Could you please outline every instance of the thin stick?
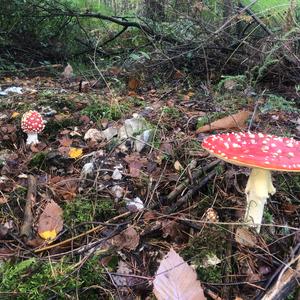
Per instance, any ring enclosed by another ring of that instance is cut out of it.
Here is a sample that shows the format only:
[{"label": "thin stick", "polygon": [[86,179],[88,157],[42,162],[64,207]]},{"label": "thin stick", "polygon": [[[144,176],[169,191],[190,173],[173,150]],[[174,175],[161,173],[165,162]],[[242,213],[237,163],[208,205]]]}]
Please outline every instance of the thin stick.
[{"label": "thin stick", "polygon": [[[52,249],[52,248],[66,244],[79,238],[87,235],[104,229],[104,225],[100,225],[78,235],[62,241],[58,243],[54,244],[38,249],[35,250],[34,253],[39,253],[48,250]],[[110,223],[119,219],[122,218],[129,216],[132,213],[130,212],[126,212],[122,214],[115,217],[111,219],[104,223]]]},{"label": "thin stick", "polygon": [[197,179],[206,172],[213,168],[220,163],[220,160],[215,160],[210,163],[202,168],[196,169],[192,174],[192,179],[187,178],[179,185],[167,196],[167,200],[173,200],[187,187],[191,180],[192,181],[193,181]]},{"label": "thin stick", "polygon": [[28,188],[26,202],[24,213],[24,221],[20,231],[20,235],[26,237],[26,238],[30,238],[32,234],[32,229],[33,217],[32,208],[36,200],[36,194],[37,186],[36,179],[33,175],[29,175],[28,178]]}]

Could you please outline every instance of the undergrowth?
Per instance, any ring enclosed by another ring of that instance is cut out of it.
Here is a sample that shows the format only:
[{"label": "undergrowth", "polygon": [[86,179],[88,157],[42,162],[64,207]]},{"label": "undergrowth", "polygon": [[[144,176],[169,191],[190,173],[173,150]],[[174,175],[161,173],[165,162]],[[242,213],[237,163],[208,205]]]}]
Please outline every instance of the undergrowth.
[{"label": "undergrowth", "polygon": [[103,284],[103,269],[100,264],[98,256],[95,256],[83,263],[80,263],[80,267],[75,263],[63,258],[57,261],[48,260],[43,261],[36,258],[32,258],[21,261],[14,261],[3,263],[0,267],[1,280],[0,289],[1,299],[35,300],[56,299],[62,299],[73,298],[82,294],[89,299],[99,299],[100,294],[96,287]]}]

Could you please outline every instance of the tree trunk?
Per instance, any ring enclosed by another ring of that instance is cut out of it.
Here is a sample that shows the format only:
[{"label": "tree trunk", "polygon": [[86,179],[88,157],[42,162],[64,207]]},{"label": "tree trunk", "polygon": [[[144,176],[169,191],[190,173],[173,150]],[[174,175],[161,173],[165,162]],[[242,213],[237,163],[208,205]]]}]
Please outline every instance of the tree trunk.
[{"label": "tree trunk", "polygon": [[165,10],[164,12],[165,6],[164,0],[145,0],[144,3],[145,11],[144,16],[155,21],[160,21],[164,20],[165,16]]}]

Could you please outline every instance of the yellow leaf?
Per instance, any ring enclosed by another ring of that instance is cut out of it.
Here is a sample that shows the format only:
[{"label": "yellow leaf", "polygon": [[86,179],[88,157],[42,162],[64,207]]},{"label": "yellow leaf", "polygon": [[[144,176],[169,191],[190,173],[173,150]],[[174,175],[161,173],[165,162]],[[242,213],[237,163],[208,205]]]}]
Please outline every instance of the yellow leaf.
[{"label": "yellow leaf", "polygon": [[21,114],[18,112],[13,112],[11,116],[11,118],[16,118]]},{"label": "yellow leaf", "polygon": [[52,200],[52,201],[47,204],[44,209],[44,210],[40,216],[38,222],[38,230],[37,230],[40,237],[46,240],[54,240],[59,232],[63,229],[63,212],[59,205],[57,204]]},{"label": "yellow leaf", "polygon": [[81,157],[83,153],[83,150],[81,148],[77,148],[71,147],[69,153],[69,157],[72,158],[76,159],[77,158]]},{"label": "yellow leaf", "polygon": [[56,238],[57,234],[56,230],[54,229],[52,230],[48,230],[43,232],[39,232],[40,237],[44,239],[45,240],[52,240]]}]

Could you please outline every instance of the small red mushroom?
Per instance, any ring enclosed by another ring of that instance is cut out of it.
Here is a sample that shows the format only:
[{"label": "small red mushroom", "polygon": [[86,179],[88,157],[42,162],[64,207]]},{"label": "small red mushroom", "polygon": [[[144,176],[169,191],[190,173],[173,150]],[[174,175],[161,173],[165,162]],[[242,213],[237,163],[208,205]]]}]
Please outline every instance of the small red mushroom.
[{"label": "small red mushroom", "polygon": [[272,183],[271,174],[271,170],[294,172],[300,172],[300,141],[297,141],[292,138],[282,137],[260,133],[240,132],[238,133],[230,133],[213,135],[206,138],[202,143],[202,147],[207,150],[213,155],[225,161],[233,164],[252,168],[246,187],[245,192],[247,196],[247,206],[246,210],[245,221],[251,223],[251,226],[255,227],[258,233],[260,230],[264,207],[269,194],[273,195],[276,191]]},{"label": "small red mushroom", "polygon": [[21,121],[21,128],[27,135],[27,139],[26,143],[27,145],[31,144],[35,144],[39,143],[38,138],[38,133],[41,133],[45,126],[42,116],[36,111],[34,111],[30,110],[23,115]]}]

